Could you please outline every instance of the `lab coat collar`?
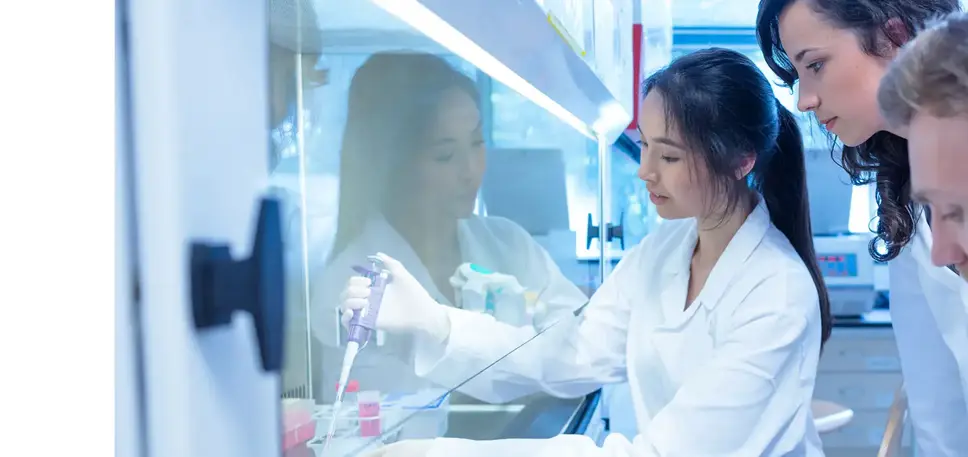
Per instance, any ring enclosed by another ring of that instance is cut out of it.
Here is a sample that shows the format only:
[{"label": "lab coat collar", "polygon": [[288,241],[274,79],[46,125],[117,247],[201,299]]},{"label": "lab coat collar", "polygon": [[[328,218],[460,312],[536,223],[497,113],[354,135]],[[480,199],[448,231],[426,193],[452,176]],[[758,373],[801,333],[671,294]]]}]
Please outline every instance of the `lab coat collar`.
[{"label": "lab coat collar", "polygon": [[[769,212],[762,198],[759,198],[759,202],[729,243],[708,277],[704,286],[690,308],[701,305],[711,310],[717,305],[732,279],[743,270],[740,266],[745,262],[762,240],[771,224]],[[671,254],[668,262],[664,263],[663,270],[667,277],[667,281],[673,281],[681,275],[688,278],[692,255],[698,239],[698,229],[695,221],[689,225],[689,230],[682,241]],[[685,305],[685,294],[682,295],[680,302],[679,309]]]},{"label": "lab coat collar", "polygon": [[688,274],[691,266],[691,260],[698,238],[698,229],[696,221],[692,220],[689,224],[684,237],[681,242],[671,253],[667,261],[663,265],[663,271],[669,278],[681,274]]}]

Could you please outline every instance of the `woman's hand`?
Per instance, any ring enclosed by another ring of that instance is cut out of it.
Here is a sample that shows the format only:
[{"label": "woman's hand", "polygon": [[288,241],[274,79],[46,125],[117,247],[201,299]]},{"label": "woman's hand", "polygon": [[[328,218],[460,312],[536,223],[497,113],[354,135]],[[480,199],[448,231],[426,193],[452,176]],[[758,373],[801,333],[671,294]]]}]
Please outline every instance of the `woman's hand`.
[{"label": "woman's hand", "polygon": [[[451,331],[446,308],[435,301],[419,282],[406,269],[400,262],[379,252],[376,257],[380,259],[391,276],[380,305],[376,322],[377,329],[393,333],[420,333],[431,337],[438,341],[445,341]],[[341,295],[339,308],[342,325],[347,326],[355,313],[367,308],[371,291],[370,287],[371,283],[370,279],[360,276],[355,276],[350,278]]]},{"label": "woman's hand", "polygon": [[433,445],[434,439],[418,439],[416,440],[408,440],[402,441],[385,446],[370,453],[364,455],[364,457],[423,457],[428,456]]}]

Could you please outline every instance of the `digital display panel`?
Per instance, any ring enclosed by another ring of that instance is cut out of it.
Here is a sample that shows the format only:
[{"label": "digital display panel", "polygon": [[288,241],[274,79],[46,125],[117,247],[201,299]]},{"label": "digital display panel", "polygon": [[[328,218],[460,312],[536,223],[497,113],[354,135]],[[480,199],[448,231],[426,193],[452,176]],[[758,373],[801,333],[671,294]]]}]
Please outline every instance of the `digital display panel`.
[{"label": "digital display panel", "polygon": [[856,277],[858,274],[858,262],[856,253],[839,254],[825,253],[821,253],[817,255],[817,259],[821,272],[824,277]]}]

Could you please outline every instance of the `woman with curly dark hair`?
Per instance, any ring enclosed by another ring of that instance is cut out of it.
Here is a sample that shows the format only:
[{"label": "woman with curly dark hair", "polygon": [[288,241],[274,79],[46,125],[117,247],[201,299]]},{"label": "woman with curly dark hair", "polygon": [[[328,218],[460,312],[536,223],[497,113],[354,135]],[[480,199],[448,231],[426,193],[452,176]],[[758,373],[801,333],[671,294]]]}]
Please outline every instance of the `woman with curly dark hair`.
[{"label": "woman with curly dark hair", "polygon": [[877,92],[880,80],[902,46],[935,17],[959,10],[958,0],[761,0],[756,25],[759,44],[769,68],[787,85],[798,90],[798,109],[812,113],[822,125],[842,143],[833,154],[855,184],[875,184],[879,221],[869,250],[876,260],[890,262],[891,312],[919,455],[944,456],[964,456],[968,450],[968,397],[960,380],[968,374],[968,366],[959,367],[957,354],[968,350],[955,343],[956,339],[940,317],[955,308],[964,310],[959,291],[964,286],[953,271],[932,265],[930,257],[930,229],[925,209],[911,198],[906,129],[890,129],[878,109]]}]

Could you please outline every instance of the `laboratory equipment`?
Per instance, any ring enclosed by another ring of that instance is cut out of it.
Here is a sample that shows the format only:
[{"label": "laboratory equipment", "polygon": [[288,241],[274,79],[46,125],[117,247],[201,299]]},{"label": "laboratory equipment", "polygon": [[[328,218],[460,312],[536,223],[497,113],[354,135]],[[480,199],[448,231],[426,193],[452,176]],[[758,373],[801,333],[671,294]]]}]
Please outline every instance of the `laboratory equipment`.
[{"label": "laboratory equipment", "polygon": [[[352,9],[339,2],[272,2],[271,8],[264,3],[208,2],[202,4],[180,0],[158,4],[136,1],[123,19],[138,38],[129,43],[132,106],[133,158],[129,179],[137,185],[132,210],[139,215],[135,244],[128,247],[143,262],[135,267],[145,284],[171,283],[172,287],[141,287],[144,319],[138,321],[143,336],[137,374],[148,383],[141,404],[147,435],[159,438],[144,441],[146,454],[176,455],[185,450],[202,452],[208,457],[246,457],[278,454],[280,447],[280,374],[252,365],[252,351],[258,349],[247,319],[234,319],[228,328],[210,336],[184,330],[191,327],[188,273],[184,247],[198,237],[223,241],[238,253],[252,247],[245,228],[252,225],[251,205],[263,196],[269,162],[269,131],[273,84],[283,79],[271,76],[266,39],[284,33],[302,54],[327,54],[339,62],[325,96],[342,97],[348,77],[342,72],[357,56],[345,56],[340,50],[389,47],[404,50],[430,49],[435,36],[454,55],[474,58],[481,74],[503,75],[521,98],[539,100],[551,119],[583,132],[595,125],[602,136],[591,140],[611,144],[614,129],[599,122],[614,97],[575,54],[562,52],[562,42],[543,39],[554,34],[539,8],[527,2],[415,2],[393,14],[408,15],[433,10],[436,21],[414,29],[406,24],[422,24],[412,20],[391,22],[389,15],[357,14],[373,2],[354,2]],[[307,84],[297,85],[299,103],[313,111],[308,118],[324,120],[328,131],[337,130],[347,107],[341,103],[314,103]],[[314,205],[313,196],[331,196],[329,181],[317,187],[306,175],[301,211],[336,222],[336,210],[327,197]],[[299,334],[287,341],[290,347],[315,344],[299,323],[286,319],[286,335]],[[311,248],[314,229],[330,226],[305,217],[298,221],[300,235]],[[322,31],[308,10],[325,7],[323,17],[344,28]],[[503,30],[527,30],[530,37],[509,48]],[[582,197],[583,205],[593,205],[605,183],[595,182]],[[309,351],[289,351],[285,364],[309,364]],[[178,63],[171,66],[146,57],[161,51]],[[451,28],[461,31],[460,41],[434,32]],[[303,261],[293,271],[305,276],[308,262]],[[216,107],[225,115],[213,116],[201,107]],[[299,289],[298,294],[309,308],[309,292]],[[210,446],[211,436],[225,437],[217,446]],[[319,390],[332,394],[329,378]],[[366,30],[365,43],[359,34],[337,32]],[[166,378],[191,380],[188,384],[167,382]],[[298,48],[323,41],[327,47]],[[306,161],[302,173],[311,174],[311,161]],[[202,20],[210,16],[228,18],[217,22]],[[252,95],[238,98],[233,87]],[[204,395],[212,387],[225,395]],[[182,166],[165,166],[174,157]],[[280,11],[299,11],[279,19]],[[304,145],[299,143],[298,154],[306,157]],[[514,123],[529,126],[527,117]],[[404,3],[381,2],[391,8]],[[482,22],[494,25],[486,28],[474,27]],[[469,17],[460,16],[468,11],[480,12]],[[298,81],[301,75],[281,75]],[[188,35],[200,40],[178,40]],[[323,359],[314,351],[313,362]],[[198,129],[180,128],[188,123]],[[323,338],[335,332],[319,332]]]},{"label": "laboratory equipment", "polygon": [[377,256],[368,256],[370,268],[355,266],[355,271],[371,280],[370,293],[367,307],[354,314],[348,325],[348,340],[341,368],[337,393],[333,408],[333,418],[330,423],[325,450],[332,437],[349,379],[349,375],[356,357],[360,349],[365,346],[376,327],[376,322],[385,289],[391,279],[389,270],[385,269],[382,261]]},{"label": "laboratory equipment", "polygon": [[461,265],[450,279],[450,284],[458,291],[457,298],[457,307],[470,311],[486,313],[498,320],[514,326],[526,325],[532,321],[537,307],[536,297],[541,293],[526,290],[514,276],[495,272],[478,264],[466,263]]},{"label": "laboratory equipment", "polygon": [[859,316],[867,313],[873,309],[877,295],[874,283],[874,263],[869,254],[868,248],[871,237],[866,234],[856,234],[852,235],[828,236],[814,236],[814,244],[817,261],[828,290],[832,316]]},{"label": "laboratory equipment", "polygon": [[488,151],[487,166],[481,191],[487,215],[504,217],[516,222],[530,234],[541,236],[555,231],[569,230],[568,193],[565,154],[562,149],[540,148],[493,148]]}]

